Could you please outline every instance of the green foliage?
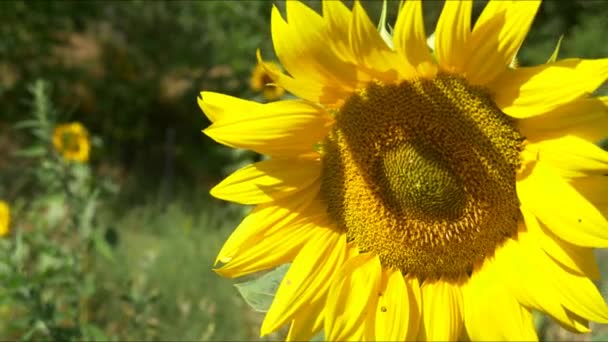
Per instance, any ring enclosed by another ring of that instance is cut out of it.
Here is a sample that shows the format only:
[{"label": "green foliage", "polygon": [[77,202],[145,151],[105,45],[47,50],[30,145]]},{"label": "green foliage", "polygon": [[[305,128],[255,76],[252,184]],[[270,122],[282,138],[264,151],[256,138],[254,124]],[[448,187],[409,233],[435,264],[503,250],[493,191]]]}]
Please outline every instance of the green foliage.
[{"label": "green foliage", "polygon": [[[252,330],[260,316],[251,315],[230,284],[229,280],[223,279],[212,272],[211,266],[219,247],[239,218],[229,219],[224,209],[214,206],[195,211],[186,209],[189,205],[182,198],[164,209],[149,199],[145,204],[134,207],[122,217],[114,218],[119,231],[119,240],[113,252],[119,263],[102,262],[97,264],[95,271],[98,275],[99,292],[93,305],[97,314],[96,320],[108,331],[123,340],[172,340],[178,338],[182,340],[247,340],[257,338],[257,331]],[[108,212],[102,215],[112,217],[113,213]]]},{"label": "green foliage", "polygon": [[241,295],[250,307],[254,310],[260,312],[267,312],[274,298],[274,296],[279,286],[289,267],[289,264],[279,266],[275,269],[248,281],[239,283],[235,285]]},{"label": "green foliage", "polygon": [[26,201],[23,197],[13,200],[13,216],[18,218],[14,228],[13,239],[0,241],[0,259],[2,263],[0,270],[0,303],[10,319],[2,318],[8,323],[0,329],[0,335],[18,337],[23,340],[42,339],[62,340],[89,339],[95,336],[100,337],[100,331],[88,318],[88,301],[95,292],[95,279],[89,268],[99,254],[111,259],[112,255],[106,241],[100,237],[102,227],[96,220],[96,212],[99,196],[109,188],[102,186],[103,182],[95,181],[87,165],[66,161],[54,150],[51,143],[53,129],[56,125],[57,115],[50,104],[47,84],[42,81],[38,81],[30,88],[33,98],[32,117],[19,122],[14,127],[29,131],[33,139],[31,146],[16,151],[15,156],[29,159],[29,167],[21,185],[36,193],[36,197]]},{"label": "green foliage", "polygon": [[230,157],[199,132],[208,123],[195,102],[201,89],[247,93],[249,72],[255,64],[255,49],[259,47],[270,52],[268,21],[271,3],[262,1],[233,2],[219,1],[132,1],[104,2],[1,2],[0,18],[3,23],[0,34],[0,100],[4,103],[3,116],[12,120],[20,119],[25,108],[19,101],[27,94],[27,84],[40,77],[50,80],[57,87],[53,100],[83,122],[88,128],[104,137],[106,145],[96,155],[96,161],[119,162],[129,169],[159,175],[164,169],[156,166],[159,160],[170,158],[178,176],[195,177],[201,170],[212,175],[222,174],[218,166],[230,163]]}]

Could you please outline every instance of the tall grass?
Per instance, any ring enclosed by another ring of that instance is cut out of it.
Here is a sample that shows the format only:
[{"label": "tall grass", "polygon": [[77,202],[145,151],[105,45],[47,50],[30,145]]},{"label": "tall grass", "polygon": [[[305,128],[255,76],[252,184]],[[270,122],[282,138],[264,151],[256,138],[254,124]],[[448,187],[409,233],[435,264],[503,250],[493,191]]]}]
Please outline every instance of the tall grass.
[{"label": "tall grass", "polygon": [[[115,222],[118,238],[115,246],[114,261],[99,263],[97,268],[102,290],[98,297],[99,315],[107,320],[105,326],[107,332],[122,339],[153,340],[249,340],[259,338],[258,328],[261,315],[251,311],[244,303],[232,285],[232,281],[220,277],[212,271],[213,262],[222,243],[241,218],[236,214],[230,215],[227,208],[209,204],[194,211],[186,209],[188,205],[178,200],[163,209],[153,202],[133,208]],[[109,294],[124,293],[120,299]]]}]

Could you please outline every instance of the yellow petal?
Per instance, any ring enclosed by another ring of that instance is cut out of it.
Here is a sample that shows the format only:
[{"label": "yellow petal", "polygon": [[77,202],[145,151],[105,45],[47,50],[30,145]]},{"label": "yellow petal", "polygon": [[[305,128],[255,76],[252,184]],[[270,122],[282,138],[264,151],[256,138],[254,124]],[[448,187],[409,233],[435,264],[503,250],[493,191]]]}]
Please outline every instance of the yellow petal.
[{"label": "yellow petal", "polygon": [[199,106],[212,123],[213,122],[226,118],[228,118],[232,115],[236,115],[239,119],[257,111],[261,108],[264,108],[262,104],[253,101],[245,100],[235,97],[218,93],[202,91],[197,99]]},{"label": "yellow petal", "polygon": [[279,101],[263,105],[252,105],[248,108],[241,106],[225,107],[222,119],[215,121],[211,126],[204,130],[206,134],[218,142],[231,147],[236,147],[253,150],[263,154],[268,154],[272,156],[283,156],[287,157],[314,153],[313,145],[323,139],[327,133],[331,124],[331,118],[327,112],[313,104],[298,100],[289,100],[285,101]]},{"label": "yellow petal", "polygon": [[[333,44],[332,33],[321,17],[311,9],[298,1],[286,1],[287,23],[282,17],[276,6],[272,9],[271,20],[271,27],[273,43],[277,57],[293,78],[299,82],[303,82],[317,89],[321,95],[330,93],[332,97],[344,98],[357,83],[357,71],[355,65],[344,60],[334,53],[334,49],[327,47]],[[290,83],[285,83],[279,79],[278,84],[297,94],[298,89],[293,89]],[[313,102],[319,99],[305,97]]]},{"label": "yellow petal", "polygon": [[599,279],[600,275],[594,253],[592,248],[575,246],[560,239],[553,233],[543,225],[541,225],[531,211],[523,206],[521,209],[527,230],[531,238],[536,240],[538,244],[544,251],[548,255],[566,269],[579,275],[590,277],[592,279]]},{"label": "yellow petal", "polygon": [[583,139],[573,136],[564,136],[562,137],[545,140],[527,145],[526,148],[536,152],[538,160],[548,164],[555,168],[563,177],[571,178],[578,177],[584,177],[591,174],[602,174],[608,172],[608,153],[596,145]]},{"label": "yellow petal", "polygon": [[580,178],[575,178],[570,180],[570,184],[602,213],[606,217],[608,217],[608,176],[595,176]]},{"label": "yellow petal", "polygon": [[466,330],[471,341],[538,341],[530,310],[522,306],[504,284],[499,268],[497,268],[492,259],[487,259],[482,268],[474,272],[468,282],[463,288],[464,318]]},{"label": "yellow petal", "polygon": [[320,177],[320,162],[312,160],[278,159],[270,159],[243,167],[229,176],[217,185],[210,191],[211,195],[217,198],[242,204],[258,204],[272,202],[296,193],[305,189]]},{"label": "yellow petal", "polygon": [[565,135],[573,135],[594,142],[598,141],[608,135],[608,96],[597,98],[585,98],[571,102],[552,111],[544,115],[518,120],[517,124],[520,131],[527,139],[534,142],[559,137]]},{"label": "yellow petal", "polygon": [[550,167],[539,161],[529,176],[517,182],[517,192],[522,205],[529,210],[554,233],[560,238],[572,244],[584,247],[608,247],[608,222],[596,208],[592,205],[570,185],[566,182]]},{"label": "yellow petal", "polygon": [[263,66],[265,71],[274,83],[287,90],[299,98],[327,105],[332,105],[339,101],[344,95],[344,93],[340,91],[335,91],[330,88],[325,88],[318,82],[308,79],[295,79],[292,77],[276,70],[267,67],[261,56],[259,48],[256,53],[258,61]]},{"label": "yellow petal", "polygon": [[346,254],[346,235],[329,229],[317,234],[314,239],[308,242],[295,258],[279,287],[263,322],[261,330],[263,335],[276,330],[292,319],[296,312],[307,306],[316,299],[327,292],[328,287],[334,276],[335,270],[343,265]]},{"label": "yellow petal", "polygon": [[567,59],[553,63],[532,67],[522,67],[514,69],[508,69],[492,82],[488,86],[498,107],[505,113],[513,117],[520,119],[544,114],[594,91],[608,78],[608,59],[585,60],[577,59]]},{"label": "yellow petal", "polygon": [[340,57],[342,60],[353,63],[356,63],[356,59],[351,50],[349,40],[349,28],[352,18],[352,12],[340,1],[323,1],[322,4],[323,18],[331,35],[333,41],[330,46],[336,55]]},{"label": "yellow petal", "polygon": [[[525,247],[521,247],[521,240],[529,238],[526,232],[520,232],[518,238],[519,241],[508,239],[504,245],[496,251],[495,258],[496,266],[500,271],[506,287],[508,288],[521,304],[529,308],[536,309],[549,315],[561,324],[565,326],[572,326],[573,323],[566,311],[557,298],[560,296],[556,286],[553,285],[554,278],[552,274],[547,279],[547,274],[541,271],[538,267],[546,267],[537,262],[538,258],[532,262],[525,253],[521,252]],[[543,289],[548,281],[552,284]]]},{"label": "yellow petal", "polygon": [[284,228],[305,217],[312,221],[311,216],[315,217],[325,212],[318,203],[319,199],[311,205],[318,193],[319,189],[317,181],[316,186],[312,186],[297,196],[287,197],[275,202],[259,205],[247,216],[243,220],[226,241],[218,254],[215,263],[221,262],[226,263],[231,260],[241,247],[247,244],[253,244],[263,239],[265,235],[272,234],[276,231]]},{"label": "yellow petal", "polygon": [[420,332],[419,340],[438,341],[453,341],[458,339],[462,331],[463,325],[463,308],[461,286],[460,284],[453,284],[442,280],[436,281],[425,281],[421,288],[423,322],[423,326]]},{"label": "yellow petal", "polygon": [[[426,42],[426,37],[422,12],[422,5],[420,0],[407,0],[403,5],[398,15],[395,27],[393,39],[396,50],[414,67],[421,71],[425,68],[432,68],[435,64]],[[433,75],[424,75],[428,77]]]},{"label": "yellow petal", "polygon": [[435,53],[441,67],[445,70],[451,72],[461,73],[466,61],[465,59],[468,54],[470,36],[471,34],[471,19],[472,1],[466,0],[462,1],[446,1],[438,21],[435,34]]},{"label": "yellow petal", "polygon": [[327,309],[324,330],[328,341],[362,340],[366,331],[366,324],[372,324],[378,297],[378,288],[381,275],[381,267],[378,257],[369,253],[365,253],[348,260],[340,270],[336,278],[330,287],[327,303]]},{"label": "yellow petal", "polygon": [[245,243],[230,260],[230,261],[215,271],[223,276],[233,278],[238,277],[272,268],[292,261],[306,243],[323,233],[328,229],[328,222],[319,224],[303,220],[282,229],[271,234],[266,234],[264,238],[254,243]]},{"label": "yellow petal", "polygon": [[567,326],[565,327],[566,329],[576,333],[585,332],[590,332],[591,330],[589,327],[589,320],[585,319],[566,309],[566,312],[568,316],[571,320],[572,324],[571,326]]},{"label": "yellow petal", "polygon": [[306,309],[296,314],[291,325],[287,336],[286,341],[309,341],[322,329],[325,313],[326,294],[319,299],[309,303]]},{"label": "yellow petal", "polygon": [[[403,341],[407,339],[410,316],[410,300],[408,291],[403,276],[399,270],[387,270],[383,272],[383,281],[380,290],[381,294],[379,298],[376,313],[375,339],[382,341]],[[414,312],[412,316],[416,317],[418,313]]]},{"label": "yellow petal", "polygon": [[393,82],[399,79],[408,79],[415,76],[415,72],[412,66],[398,54],[391,50],[386,44],[369,18],[358,0],[356,0],[353,7],[352,15],[349,32],[351,49],[360,66],[366,68],[377,79],[387,83]]},{"label": "yellow petal", "polygon": [[[525,285],[521,291],[529,291],[529,295],[536,296],[543,291],[552,295],[551,301],[560,303],[562,307],[585,319],[596,321],[601,323],[608,322],[608,307],[594,284],[586,277],[566,272],[537,247],[535,241],[525,232],[519,234],[519,242],[517,251],[520,261],[519,268],[527,268],[532,273],[537,273],[536,277],[527,279]],[[570,323],[569,328],[575,328],[574,324]],[[572,323],[572,317],[568,318]],[[541,297],[536,299],[542,301]]]},{"label": "yellow petal", "polygon": [[423,318],[422,317],[423,314],[422,309],[422,297],[420,284],[417,278],[413,277],[405,277],[406,286],[408,291],[409,315],[409,321],[406,339],[406,341],[415,341],[420,334],[420,330],[422,323]]},{"label": "yellow petal", "polygon": [[473,84],[484,85],[493,80],[509,66],[525,38],[540,5],[540,1],[514,1],[492,0],[487,5],[475,25],[470,38],[470,47],[467,51],[465,73],[468,80]]}]

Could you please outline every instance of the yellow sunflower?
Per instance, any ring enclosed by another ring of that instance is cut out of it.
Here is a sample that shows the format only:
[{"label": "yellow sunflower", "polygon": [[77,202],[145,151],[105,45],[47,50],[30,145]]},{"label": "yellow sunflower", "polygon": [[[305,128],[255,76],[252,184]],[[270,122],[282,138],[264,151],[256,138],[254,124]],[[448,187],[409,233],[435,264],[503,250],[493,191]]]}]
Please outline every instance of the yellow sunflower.
[{"label": "yellow sunflower", "polygon": [[407,0],[402,4],[390,39],[383,39],[357,0],[351,10],[339,1],[323,1],[322,16],[298,1],[286,1],[286,21],[275,6],[272,11],[271,28],[275,52],[289,75],[267,69],[277,84],[301,99],[262,104],[204,91],[198,102],[213,124],[204,133],[223,144],[271,155],[271,159],[241,168],[210,191],[215,197],[256,207],[233,232],[219,253],[217,273],[233,278],[292,262],[260,329],[262,336],[290,323],[289,340],[307,340],[323,328],[327,340],[537,340],[531,312],[538,309],[574,332],[589,332],[589,321],[608,323],[608,308],[592,280],[600,278],[592,248],[608,246],[608,152],[593,144],[608,131],[608,97],[593,98],[589,95],[608,78],[608,60],[567,59],[531,67],[510,67],[539,8],[539,1],[490,1],[472,26],[470,1],[446,1],[434,34],[434,53],[427,48],[420,1]]},{"label": "yellow sunflower", "polygon": [[0,200],[0,237],[2,237],[7,236],[10,232],[10,208],[8,204],[4,201]]},{"label": "yellow sunflower", "polygon": [[52,140],[54,147],[58,153],[62,155],[65,159],[80,162],[88,162],[91,146],[88,132],[84,126],[78,122],[57,125],[54,129]]},{"label": "yellow sunflower", "polygon": [[257,92],[261,92],[265,99],[269,101],[273,101],[278,99],[285,94],[285,90],[275,84],[269,73],[266,69],[270,69],[274,73],[280,72],[281,68],[276,63],[268,62],[263,64],[261,63],[256,64],[256,65],[252,72],[250,80],[250,86],[253,91]]}]

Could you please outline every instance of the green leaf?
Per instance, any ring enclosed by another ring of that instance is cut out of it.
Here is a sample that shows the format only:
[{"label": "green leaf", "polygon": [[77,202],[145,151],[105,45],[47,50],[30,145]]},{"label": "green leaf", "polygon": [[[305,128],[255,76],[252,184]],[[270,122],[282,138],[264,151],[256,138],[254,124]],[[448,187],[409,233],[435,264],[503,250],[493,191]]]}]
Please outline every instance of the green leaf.
[{"label": "green leaf", "polygon": [[281,266],[251,281],[235,284],[235,286],[250,307],[256,311],[261,312],[267,312],[272,302],[279,285],[283,278],[289,267],[289,263]]},{"label": "green leaf", "polygon": [[20,157],[33,158],[40,157],[44,156],[47,152],[45,147],[41,146],[37,145],[39,146],[34,146],[16,151],[15,153],[14,151],[14,156]]},{"label": "green leaf", "polygon": [[37,120],[29,119],[31,120],[25,120],[17,122],[13,127],[15,128],[13,129],[24,129],[36,127],[40,127],[41,125],[39,121]]},{"label": "green leaf", "polygon": [[99,191],[95,190],[89,197],[86,201],[85,205],[81,209],[81,213],[78,218],[81,232],[85,237],[89,236],[94,228],[93,225],[93,221],[96,213],[98,194],[99,196]]},{"label": "green leaf", "polygon": [[324,342],[325,340],[324,331],[322,330],[314,336],[311,340],[311,342]]},{"label": "green leaf", "polygon": [[95,250],[104,257],[110,261],[114,262],[115,261],[112,249],[106,240],[103,232],[99,229],[97,229],[94,234],[93,242]]},{"label": "green leaf", "polygon": [[559,50],[561,46],[562,41],[564,37],[564,35],[561,35],[552,54],[549,58],[547,62],[548,63],[552,63],[556,61],[558,56]]},{"label": "green leaf", "polygon": [[83,340],[94,341],[108,341],[109,339],[105,332],[96,326],[91,324],[86,324],[82,326]]},{"label": "green leaf", "polygon": [[388,46],[392,49],[394,49],[393,41],[391,35],[386,28],[387,6],[387,1],[383,0],[381,16],[380,17],[379,23],[377,29],[383,39]]}]

